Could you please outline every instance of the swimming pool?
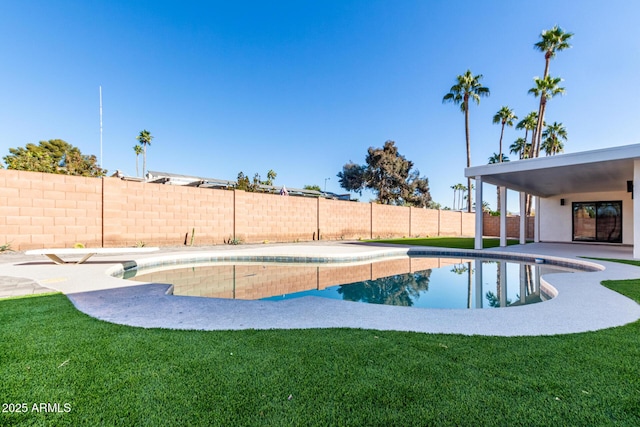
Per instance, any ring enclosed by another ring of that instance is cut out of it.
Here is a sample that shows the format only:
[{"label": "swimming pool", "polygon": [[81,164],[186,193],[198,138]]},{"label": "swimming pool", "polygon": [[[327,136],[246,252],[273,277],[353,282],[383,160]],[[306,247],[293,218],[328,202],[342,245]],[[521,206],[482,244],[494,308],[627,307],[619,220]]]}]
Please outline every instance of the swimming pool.
[{"label": "swimming pool", "polygon": [[329,263],[297,262],[232,261],[201,262],[184,265],[165,265],[142,269],[129,278],[136,281],[172,284],[174,295],[232,299],[279,301],[312,296],[348,301],[420,308],[447,308],[470,309],[509,307],[542,302],[555,296],[555,289],[539,279],[544,274],[574,270],[561,266],[552,266],[497,259],[405,256],[379,260],[339,265]]}]

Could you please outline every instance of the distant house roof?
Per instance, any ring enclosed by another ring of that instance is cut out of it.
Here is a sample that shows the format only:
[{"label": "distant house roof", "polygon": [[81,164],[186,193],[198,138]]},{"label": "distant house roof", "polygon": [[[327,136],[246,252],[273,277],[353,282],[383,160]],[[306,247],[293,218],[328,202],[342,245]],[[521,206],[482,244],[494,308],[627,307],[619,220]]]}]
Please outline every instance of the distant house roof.
[{"label": "distant house roof", "polygon": [[[189,186],[201,188],[228,189],[235,188],[237,183],[233,181],[185,175],[155,171],[149,171],[147,175],[147,182],[161,184]],[[342,200],[350,200],[350,194],[344,194],[340,195],[335,193],[312,190],[292,188],[287,188],[289,196],[312,197],[319,197]],[[282,186],[263,185],[261,183],[258,187],[258,192],[274,194],[280,194]]]}]

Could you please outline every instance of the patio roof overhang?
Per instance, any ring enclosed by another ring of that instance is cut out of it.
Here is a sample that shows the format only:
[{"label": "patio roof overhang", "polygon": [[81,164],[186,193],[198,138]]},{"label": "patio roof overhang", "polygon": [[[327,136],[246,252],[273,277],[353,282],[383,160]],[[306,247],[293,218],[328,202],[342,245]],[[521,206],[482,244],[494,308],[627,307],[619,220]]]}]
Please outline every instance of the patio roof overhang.
[{"label": "patio roof overhang", "polygon": [[465,176],[473,178],[480,177],[482,182],[505,187],[509,189],[528,193],[536,196],[547,197],[564,194],[573,193],[611,191],[627,191],[627,181],[633,180],[634,174],[634,160],[640,159],[640,144],[625,146],[568,154],[471,167],[465,169]]}]

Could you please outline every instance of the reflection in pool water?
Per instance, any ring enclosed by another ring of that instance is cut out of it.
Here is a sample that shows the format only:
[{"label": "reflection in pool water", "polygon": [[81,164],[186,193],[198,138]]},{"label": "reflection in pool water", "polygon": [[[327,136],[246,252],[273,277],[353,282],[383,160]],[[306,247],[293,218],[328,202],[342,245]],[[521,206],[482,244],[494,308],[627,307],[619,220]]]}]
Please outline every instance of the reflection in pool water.
[{"label": "reflection in pool water", "polygon": [[418,257],[407,257],[364,264],[340,266],[328,264],[306,264],[248,263],[195,265],[187,267],[166,269],[148,272],[144,270],[138,273],[132,280],[174,284],[174,295],[201,296],[218,298],[280,300],[311,296],[317,296],[349,301],[423,308],[483,308],[504,307],[535,303],[550,299],[553,291],[540,285],[540,276],[545,273],[567,271],[560,268],[506,261]]}]

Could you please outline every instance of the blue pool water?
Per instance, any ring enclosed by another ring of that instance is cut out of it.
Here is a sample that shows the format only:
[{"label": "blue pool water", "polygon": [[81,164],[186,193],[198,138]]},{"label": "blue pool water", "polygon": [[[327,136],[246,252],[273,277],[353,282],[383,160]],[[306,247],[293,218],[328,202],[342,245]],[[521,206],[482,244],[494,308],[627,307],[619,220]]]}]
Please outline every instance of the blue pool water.
[{"label": "blue pool water", "polygon": [[[175,295],[199,296],[218,298],[253,299],[276,301],[312,296],[364,303],[382,304],[421,308],[440,308],[473,309],[507,307],[541,302],[552,298],[554,289],[545,287],[540,280],[542,274],[565,271],[569,269],[500,260],[435,258],[418,257],[399,260],[387,260],[364,264],[342,266],[326,265],[259,263],[211,264],[158,270],[150,273],[139,272],[131,279],[140,281],[173,284]],[[431,268],[422,268],[426,265],[435,265]]]}]

